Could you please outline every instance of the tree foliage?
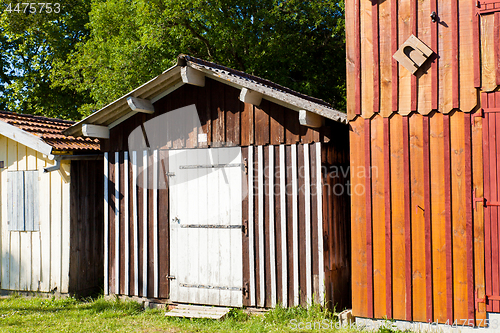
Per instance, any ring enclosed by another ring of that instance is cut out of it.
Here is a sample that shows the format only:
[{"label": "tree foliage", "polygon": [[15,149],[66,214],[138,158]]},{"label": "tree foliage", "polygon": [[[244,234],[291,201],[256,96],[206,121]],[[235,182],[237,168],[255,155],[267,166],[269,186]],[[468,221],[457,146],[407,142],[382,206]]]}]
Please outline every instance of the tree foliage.
[{"label": "tree foliage", "polygon": [[[2,9],[0,16],[0,48],[2,55],[0,60],[3,76],[0,76],[0,106],[8,110],[62,118],[80,118],[78,107],[82,101],[90,101],[88,93],[83,91],[78,92],[69,86],[54,86],[51,73],[54,63],[58,61],[65,61],[69,55],[73,53],[76,45],[84,40],[89,33],[85,26],[88,22],[88,14],[90,10],[90,2],[85,0],[78,0],[60,1],[60,13],[43,11],[31,14],[22,11],[23,7],[22,1],[6,1],[2,0],[0,5]],[[21,12],[11,11],[6,11],[8,4],[12,10],[18,3],[20,3]]]},{"label": "tree foliage", "polygon": [[[315,1],[281,0],[93,0],[85,14],[85,0],[77,0],[63,6],[65,15],[61,17],[36,18],[38,23],[6,21],[2,13],[2,26],[6,29],[10,41],[20,41],[17,56],[42,44],[45,51],[31,58],[11,86],[18,93],[9,100],[15,100],[38,113],[44,113],[53,106],[37,96],[62,96],[65,102],[57,107],[72,109],[66,114],[74,118],[87,115],[162,72],[175,63],[177,54],[185,53],[266,78],[293,89],[331,102],[338,109],[345,110],[345,62],[343,1],[319,0]],[[43,89],[33,85],[43,81]],[[19,88],[14,85],[21,81]]]}]

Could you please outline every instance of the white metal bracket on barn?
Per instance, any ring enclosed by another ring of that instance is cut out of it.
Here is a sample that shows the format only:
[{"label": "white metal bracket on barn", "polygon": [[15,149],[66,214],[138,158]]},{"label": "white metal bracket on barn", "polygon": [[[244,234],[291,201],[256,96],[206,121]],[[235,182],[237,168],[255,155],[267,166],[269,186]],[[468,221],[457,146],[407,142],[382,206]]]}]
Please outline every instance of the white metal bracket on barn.
[{"label": "white metal bracket on barn", "polygon": [[170,220],[170,297],[173,302],[242,307],[242,269],[242,175],[244,171],[240,147],[225,148],[195,149],[172,150],[169,153],[169,174],[170,194],[169,198]]}]

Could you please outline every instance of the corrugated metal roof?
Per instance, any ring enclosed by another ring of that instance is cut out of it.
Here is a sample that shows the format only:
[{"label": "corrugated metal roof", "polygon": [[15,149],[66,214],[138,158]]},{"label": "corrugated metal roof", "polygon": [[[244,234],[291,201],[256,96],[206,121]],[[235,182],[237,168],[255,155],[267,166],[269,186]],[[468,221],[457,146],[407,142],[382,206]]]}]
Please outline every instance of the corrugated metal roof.
[{"label": "corrugated metal roof", "polygon": [[190,56],[181,54],[178,58],[182,61],[183,60],[199,65],[214,72],[225,72],[233,76],[236,76],[263,86],[274,90],[283,92],[298,97],[302,99],[322,105],[333,110],[330,104],[321,99],[309,96],[280,85],[269,80],[261,78],[257,76],[253,75],[227,67],[208,61]]},{"label": "corrugated metal roof", "polygon": [[64,131],[66,135],[82,136],[82,124],[91,124],[112,127],[136,113],[129,108],[127,101],[129,96],[151,100],[153,103],[184,84],[181,77],[181,68],[187,66],[202,72],[208,77],[240,89],[245,88],[261,93],[266,99],[294,110],[306,110],[342,123],[347,123],[346,114],[334,109],[326,102],[320,99],[305,95],[287,88],[265,79],[194,57],[180,54],[177,64],[156,77],[112,102]]},{"label": "corrugated metal roof", "polygon": [[61,133],[76,122],[71,121],[45,117],[25,114],[21,114],[4,111],[0,111],[0,120],[38,137],[56,150],[70,151],[77,150],[100,150],[99,139],[82,138],[64,135],[65,134]]}]

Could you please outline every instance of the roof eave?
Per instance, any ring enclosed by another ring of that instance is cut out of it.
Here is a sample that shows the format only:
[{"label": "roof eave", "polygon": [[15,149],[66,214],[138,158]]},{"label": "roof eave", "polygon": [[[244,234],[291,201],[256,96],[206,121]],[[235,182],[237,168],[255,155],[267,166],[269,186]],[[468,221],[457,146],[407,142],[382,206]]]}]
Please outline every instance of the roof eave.
[{"label": "roof eave", "polygon": [[8,138],[28,147],[45,155],[50,159],[54,158],[52,151],[53,147],[45,142],[40,138],[3,121],[0,121],[0,134]]},{"label": "roof eave", "polygon": [[121,121],[126,119],[136,113],[129,109],[126,100],[130,96],[146,99],[158,100],[160,95],[162,98],[174,90],[169,91],[169,86],[182,85],[174,78],[177,74],[180,79],[180,67],[187,66],[202,72],[211,78],[239,89],[246,88],[261,93],[265,99],[296,111],[305,110],[315,113],[329,119],[339,122],[347,124],[347,115],[342,112],[279,90],[267,87],[263,85],[244,78],[233,75],[227,74],[222,71],[213,71],[181,57],[179,57],[178,63],[168,69],[158,76],[126,94],[63,131],[64,135],[75,136],[83,136],[82,127],[83,124],[92,124],[108,126],[112,124],[115,125]]}]

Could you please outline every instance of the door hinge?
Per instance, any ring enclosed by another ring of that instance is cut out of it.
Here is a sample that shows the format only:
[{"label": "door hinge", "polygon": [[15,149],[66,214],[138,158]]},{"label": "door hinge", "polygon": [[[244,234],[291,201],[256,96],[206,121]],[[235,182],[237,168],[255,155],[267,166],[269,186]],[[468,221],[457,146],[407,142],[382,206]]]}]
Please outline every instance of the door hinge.
[{"label": "door hinge", "polygon": [[477,203],[482,201],[483,207],[494,206],[500,206],[500,202],[488,201],[486,198],[482,197],[477,197],[476,194],[476,189],[474,189],[473,195],[474,197],[473,202],[474,206],[474,210],[478,211],[477,210]]},{"label": "door hinge", "polygon": [[171,280],[173,280],[177,278],[174,276],[168,275],[167,274],[166,279]]},{"label": "door hinge", "polygon": [[245,281],[244,286],[242,290],[242,293],[244,298],[247,299],[249,298],[249,284],[250,283],[246,282]]},{"label": "door hinge", "polygon": [[171,176],[175,176],[175,173],[173,172],[168,172],[167,171],[166,176],[171,177]]},{"label": "door hinge", "polygon": [[478,288],[475,291],[475,308],[478,312],[479,310],[479,303],[484,303],[486,306],[490,300],[495,301],[500,301],[500,296],[498,295],[489,295],[485,294],[484,297],[485,298],[479,298]]},{"label": "door hinge", "polygon": [[248,236],[248,220],[244,219],[246,220],[243,220],[242,229],[243,234],[246,236]]},{"label": "door hinge", "polygon": [[244,169],[246,176],[248,173],[248,163],[247,158],[244,158],[243,161]]}]

